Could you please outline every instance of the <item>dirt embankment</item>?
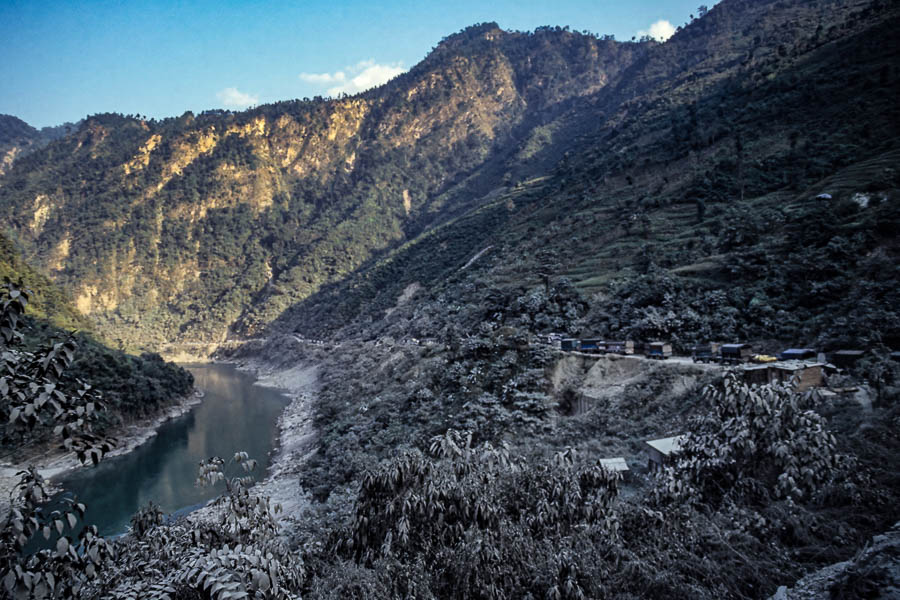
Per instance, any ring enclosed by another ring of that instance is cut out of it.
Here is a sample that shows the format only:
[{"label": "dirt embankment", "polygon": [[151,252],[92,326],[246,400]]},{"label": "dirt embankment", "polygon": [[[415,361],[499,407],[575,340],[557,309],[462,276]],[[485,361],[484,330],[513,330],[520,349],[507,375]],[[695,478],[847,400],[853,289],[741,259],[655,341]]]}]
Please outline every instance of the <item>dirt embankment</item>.
[{"label": "dirt embankment", "polygon": [[630,482],[637,485],[647,472],[647,441],[685,433],[691,416],[702,409],[701,389],[721,373],[721,367],[675,360],[652,360],[634,356],[598,355],[559,352],[556,360],[546,370],[549,392],[560,408],[558,443],[571,445],[600,458],[624,458],[631,470]]},{"label": "dirt embankment", "polygon": [[547,374],[555,396],[560,397],[565,393],[571,406],[571,414],[580,414],[599,407],[614,410],[621,407],[630,397],[646,395],[647,391],[659,387],[653,384],[659,382],[666,382],[665,394],[674,397],[680,396],[695,388],[701,383],[709,380],[710,374],[722,371],[720,366],[674,360],[652,360],[637,356],[605,355],[592,355],[577,353],[560,354],[560,359]]}]

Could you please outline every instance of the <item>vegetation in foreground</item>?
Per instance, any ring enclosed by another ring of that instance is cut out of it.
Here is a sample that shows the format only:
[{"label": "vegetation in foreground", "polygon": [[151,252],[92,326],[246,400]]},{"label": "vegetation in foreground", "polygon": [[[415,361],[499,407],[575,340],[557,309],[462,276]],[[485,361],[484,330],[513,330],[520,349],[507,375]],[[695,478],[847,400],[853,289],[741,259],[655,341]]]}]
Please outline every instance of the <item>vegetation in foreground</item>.
[{"label": "vegetation in foreground", "polygon": [[[75,248],[64,275],[80,282],[117,271],[111,257],[148,247],[138,261],[173,269],[184,257],[172,238],[228,239],[229,243],[196,256],[198,269],[173,272],[194,286],[150,317],[141,338],[255,330],[297,299],[308,298],[281,315],[269,330],[351,341],[338,353],[293,355],[325,363],[324,385],[316,408],[318,447],[300,478],[315,504],[278,548],[267,503],[228,477],[223,525],[163,524],[150,506],[97,572],[72,572],[81,594],[197,598],[305,596],[314,598],[605,597],[761,598],[818,566],[841,560],[898,520],[898,372],[879,346],[897,344],[898,236],[896,6],[885,2],[725,0],[662,46],[605,44],[557,29],[507,39],[508,51],[600,47],[627,68],[627,77],[567,105],[553,88],[535,119],[503,139],[522,143],[509,153],[467,130],[446,146],[451,123],[408,152],[354,155],[360,170],[345,169],[348,147],[330,148],[334,172],[284,188],[266,174],[258,146],[268,139],[253,124],[287,115],[281,144],[291,141],[293,123],[320,124],[381,96],[272,105],[241,114],[208,114],[152,123],[111,115],[96,117],[69,140],[20,162],[0,191],[20,243],[52,269],[74,225],[101,232],[98,244]],[[558,332],[665,338],[682,345],[719,337],[835,348],[865,343],[879,352],[844,382],[850,387],[868,379],[876,391],[871,409],[846,398],[799,397],[783,387],[748,388],[730,377],[684,385],[680,373],[623,385],[620,395],[584,410],[570,391],[548,385],[560,358],[534,342],[534,333]],[[637,455],[640,441],[670,429],[690,432],[684,454],[654,477],[639,468],[624,482],[597,468],[596,456]],[[94,202],[89,212],[33,220],[33,199],[62,185],[66,199],[137,197],[162,182],[159,195],[139,206],[129,229],[115,202]],[[423,73],[437,73],[453,57],[484,57],[490,24],[448,39],[421,69],[381,91],[402,97]],[[114,330],[135,332],[137,304],[102,306]],[[865,594],[878,574],[859,572],[834,584],[836,597]],[[398,122],[411,123],[443,103],[422,96],[412,106],[396,105]],[[213,124],[227,130],[208,154],[198,150]],[[158,237],[145,226],[171,207],[174,214]],[[151,281],[134,284],[142,301],[156,297]],[[511,115],[506,104],[482,125],[501,123]],[[429,340],[422,348],[391,343],[412,338]],[[559,63],[548,61],[536,73],[554,73]],[[243,271],[222,257],[246,257]],[[222,461],[212,461],[205,474],[221,472]],[[210,319],[194,321],[198,306]]]},{"label": "vegetation in foreground", "polygon": [[[900,418],[897,388],[890,386],[869,415],[845,403],[792,392],[790,386],[749,387],[730,372],[680,399],[691,404],[683,453],[659,473],[626,481],[599,466],[593,453],[557,446],[556,432],[578,425],[564,424],[551,435],[527,420],[508,422],[505,432],[446,430],[422,443],[414,441],[364,472],[347,495],[338,484],[287,539],[279,536],[275,506],[248,487],[253,460],[239,452],[232,461],[244,474],[226,474],[231,465],[216,457],[201,465],[200,482],[226,484],[211,521],[165,523],[152,504],[135,515],[130,534],[113,543],[99,539],[90,527],[76,536],[67,513],[43,514],[44,486],[35,471],[23,472],[20,492],[0,534],[11,567],[0,576],[9,597],[120,598],[483,598],[635,598],[639,597],[758,598],[772,593],[777,585],[795,580],[807,569],[838,559],[899,516],[894,501],[900,482],[886,458],[898,452],[890,424]],[[50,410],[41,393],[56,383],[71,361],[68,353],[49,350],[34,354],[27,363],[56,365],[45,371],[21,370],[10,395],[4,395],[5,414],[19,429],[33,426],[30,415],[43,410],[87,460],[103,458],[103,440],[87,431],[93,397],[54,389],[53,398],[65,411]],[[20,312],[15,294],[4,308],[8,356],[23,356],[14,346]],[[20,552],[28,538],[36,534],[58,539],[54,547],[29,556]],[[858,577],[838,582],[841,592],[869,589],[873,582]],[[360,404],[348,402],[336,418],[349,424],[358,419]],[[498,360],[472,348],[469,367]],[[553,407],[537,421],[556,420],[559,407]],[[479,424],[477,413],[461,419]]]}]

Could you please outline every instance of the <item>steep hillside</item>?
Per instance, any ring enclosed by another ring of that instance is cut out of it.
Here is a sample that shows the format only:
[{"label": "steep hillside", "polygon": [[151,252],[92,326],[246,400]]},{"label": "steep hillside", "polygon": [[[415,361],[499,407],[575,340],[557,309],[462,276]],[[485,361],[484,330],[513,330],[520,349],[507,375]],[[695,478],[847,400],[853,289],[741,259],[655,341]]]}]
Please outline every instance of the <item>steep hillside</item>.
[{"label": "steep hillside", "polygon": [[20,157],[43,147],[52,141],[62,137],[76,127],[70,123],[55,127],[45,127],[39,130],[32,127],[20,119],[13,116],[0,114],[0,176],[10,169],[13,161]]},{"label": "steep hillside", "polygon": [[[563,320],[530,324],[536,330],[670,339],[684,345],[696,340],[738,337],[833,346],[877,342],[900,346],[895,308],[898,302],[898,148],[900,113],[893,99],[900,90],[897,68],[900,49],[893,31],[898,24],[898,10],[879,3],[723,2],[635,64],[616,90],[598,92],[595,106],[614,106],[616,95],[629,96],[594,132],[582,137],[549,177],[525,180],[492,196],[486,205],[431,231],[285,314],[273,327],[323,337],[357,319],[340,334],[434,337],[449,324],[468,328],[491,316],[497,303],[511,304],[541,290],[547,279],[569,278],[590,308]],[[638,81],[649,82],[651,89],[638,96]],[[405,289],[418,291],[412,303],[403,294]],[[442,316],[448,305],[464,313]]]},{"label": "steep hillside", "polygon": [[96,320],[104,333],[133,345],[155,345],[169,340],[218,341],[232,333],[250,334],[325,283],[341,279],[373,257],[415,236],[428,227],[479,204],[481,197],[510,178],[504,165],[520,145],[532,171],[546,169],[559,157],[552,142],[541,141],[540,127],[615,80],[654,44],[623,44],[550,28],[531,34],[505,32],[488,23],[447,38],[420,65],[381,88],[347,99],[282,102],[241,113],[214,112],[149,123],[109,114],[87,118],[77,133],[23,159],[0,182],[0,205],[8,224],[7,234],[76,298],[76,307]]},{"label": "steep hillside", "polygon": [[75,309],[69,296],[45,276],[24,262],[16,251],[12,243],[4,237],[0,235],[0,280],[20,283],[32,293],[28,307],[29,315],[48,322],[61,329],[91,330],[92,326],[91,321]]},{"label": "steep hillside", "polygon": [[[22,349],[30,351],[60,342],[72,336],[77,345],[70,374],[61,383],[66,390],[77,389],[76,377],[101,393],[105,403],[97,430],[114,434],[121,425],[152,416],[180,400],[193,390],[193,376],[183,368],[163,361],[158,355],[146,354],[135,356],[111,348],[96,340],[92,334],[93,324],[73,307],[70,297],[36,269],[24,262],[7,239],[0,236],[0,279],[14,283],[29,292],[22,332]],[[15,461],[20,452],[32,452],[32,445],[45,441],[50,431],[39,426],[32,436],[21,439],[7,439],[8,414],[3,413],[0,428],[0,454]],[[16,370],[7,363],[5,340],[0,342],[4,355],[0,361],[0,376],[7,377]],[[0,302],[8,300],[5,286],[0,292]]]},{"label": "steep hillside", "polygon": [[[722,2],[664,43],[624,44],[547,27],[530,34],[505,32],[487,23],[446,38],[421,64],[382,87],[351,98],[283,102],[236,114],[218,111],[155,122],[102,114],[86,120],[76,133],[24,158],[0,182],[0,209],[7,218],[7,236],[75,297],[78,310],[93,317],[102,333],[131,347],[157,348],[165,342],[211,342],[257,334],[275,319],[274,330],[334,330],[355,315],[378,319],[412,283],[430,289],[490,245],[491,249],[475,266],[493,269],[484,284],[529,288],[547,276],[567,276],[588,297],[605,298],[576,329],[633,329],[635,334],[685,340],[709,335],[828,339],[847,313],[858,313],[854,328],[891,322],[875,311],[853,311],[861,293],[891,302],[892,269],[877,262],[894,257],[892,202],[878,202],[896,187],[897,76],[896,8],[883,2]],[[826,249],[836,229],[795,241],[794,232],[812,219],[842,224],[839,239]],[[636,294],[629,283],[664,272],[671,294]],[[859,220],[848,204],[857,192],[875,198],[867,218]],[[665,317],[690,311],[711,316],[702,320]],[[822,192],[833,192],[831,206],[809,200]],[[753,318],[735,319],[733,314],[753,303]],[[851,285],[867,272],[875,288]],[[708,291],[725,287],[730,292],[707,301]],[[878,332],[888,342],[898,335],[894,330]],[[805,280],[806,291],[784,283]],[[832,267],[807,270],[808,262]]]}]

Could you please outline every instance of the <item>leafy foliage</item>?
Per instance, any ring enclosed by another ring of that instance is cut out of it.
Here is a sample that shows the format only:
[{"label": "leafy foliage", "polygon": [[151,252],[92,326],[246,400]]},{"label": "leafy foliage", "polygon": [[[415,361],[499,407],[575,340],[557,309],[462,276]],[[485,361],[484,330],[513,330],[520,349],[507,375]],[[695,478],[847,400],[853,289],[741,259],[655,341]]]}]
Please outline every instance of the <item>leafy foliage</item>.
[{"label": "leafy foliage", "polygon": [[[92,526],[84,527],[74,540],[74,528],[85,509],[84,505],[69,498],[67,509],[47,511],[49,497],[47,481],[32,467],[16,474],[19,480],[12,496],[12,504],[0,530],[0,555],[4,566],[0,574],[4,593],[15,598],[68,598],[77,596],[84,585],[92,580],[111,555],[111,547]],[[51,427],[66,449],[75,452],[81,462],[92,461],[95,465],[110,448],[113,441],[91,433],[91,422],[96,419],[99,397],[86,385],[78,385],[74,391],[68,391],[59,383],[73,359],[74,344],[70,339],[34,353],[19,348],[23,336],[19,330],[27,302],[27,293],[11,285],[7,288],[0,315],[0,413],[6,426],[6,435],[22,437],[40,426]],[[46,540],[55,539],[54,548],[31,551],[26,548],[29,542],[39,534]]]},{"label": "leafy foliage", "polygon": [[[341,545],[358,561],[387,568],[395,589],[425,597],[530,597],[581,598],[596,591],[597,566],[589,567],[578,555],[578,548],[584,543],[615,540],[618,523],[612,508],[617,492],[618,475],[597,466],[578,462],[572,449],[560,453],[541,465],[511,458],[506,447],[472,446],[472,435],[451,430],[432,441],[429,459],[417,452],[406,452],[363,478],[352,526]],[[421,579],[404,582],[406,570],[421,570]]]},{"label": "leafy foliage", "polygon": [[56,343],[38,352],[27,352],[17,347],[22,341],[22,333],[18,330],[27,304],[27,293],[10,284],[3,302],[0,324],[3,345],[0,357],[0,414],[3,418],[5,438],[24,439],[39,427],[52,428],[55,436],[61,437],[66,450],[74,451],[82,463],[90,459],[95,465],[111,447],[112,440],[100,438],[91,432],[91,422],[96,420],[101,403],[99,395],[88,385],[76,379],[72,390],[66,390],[63,384],[63,375],[73,361],[75,344],[72,339]]},{"label": "leafy foliage", "polygon": [[271,505],[269,498],[255,495],[250,488],[254,479],[249,475],[257,463],[243,452],[237,452],[232,462],[241,466],[244,475],[226,476],[226,462],[217,456],[201,462],[197,485],[214,485],[219,482],[225,482],[225,492],[211,503],[216,518],[211,521],[163,523],[159,511],[151,505],[142,510],[132,521],[132,535],[118,542],[119,557],[95,591],[105,598],[172,600],[179,598],[209,598],[213,600],[246,599],[293,599],[303,576],[303,562],[279,541],[275,514],[281,507]]},{"label": "leafy foliage", "polygon": [[[73,390],[85,383],[104,397],[104,403],[95,405],[98,416],[93,425],[96,432],[106,434],[123,424],[157,414],[163,408],[192,391],[193,378],[187,370],[162,360],[157,353],[145,353],[138,357],[110,348],[99,342],[89,333],[93,328],[92,322],[73,307],[71,299],[49,280],[23,261],[8,240],[0,235],[0,274],[6,281],[14,281],[16,290],[28,290],[28,301],[22,313],[15,316],[20,350],[33,353],[60,343],[58,338],[68,338],[55,352],[66,352],[72,363],[57,383],[58,387]],[[28,439],[7,437],[2,443],[4,450],[24,451],[23,442],[34,443],[45,441],[44,430],[31,430]]]},{"label": "leafy foliage", "polygon": [[[45,506],[50,497],[48,484],[34,467],[16,474],[19,480],[16,490],[16,500],[0,531],[0,556],[6,566],[1,573],[3,592],[11,598],[74,598],[79,596],[83,588],[89,585],[114,554],[110,543],[98,536],[96,526],[86,526],[75,536],[76,523],[84,514],[85,506],[71,499],[66,499],[69,508],[47,512]],[[26,552],[26,544],[39,534],[45,540],[55,539],[54,547],[33,552]]]},{"label": "leafy foliage", "polygon": [[835,452],[836,438],[826,430],[825,420],[812,410],[817,401],[816,391],[795,394],[787,384],[748,386],[736,372],[725,375],[719,384],[707,388],[703,394],[710,408],[691,422],[673,465],[664,469],[658,490],[665,497],[707,503],[717,503],[725,499],[761,502],[772,498],[810,498],[837,474],[841,459]]}]

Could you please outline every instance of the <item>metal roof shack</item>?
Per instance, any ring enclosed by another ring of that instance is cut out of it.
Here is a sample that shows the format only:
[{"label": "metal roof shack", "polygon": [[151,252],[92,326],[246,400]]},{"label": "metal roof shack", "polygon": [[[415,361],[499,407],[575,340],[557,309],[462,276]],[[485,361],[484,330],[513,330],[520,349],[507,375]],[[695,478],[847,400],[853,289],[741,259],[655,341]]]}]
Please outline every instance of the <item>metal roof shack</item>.
[{"label": "metal roof shack", "polygon": [[773,363],[769,365],[769,373],[770,381],[782,383],[790,383],[794,380],[794,388],[796,392],[802,392],[813,387],[820,387],[824,385],[824,369],[825,365],[822,363],[813,363],[798,361],[787,361],[783,362]]},{"label": "metal roof shack", "polygon": [[616,457],[612,458],[607,458],[599,459],[598,463],[605,469],[612,472],[622,472],[623,474],[629,470],[624,457]]},{"label": "metal roof shack", "polygon": [[865,350],[849,350],[845,349],[834,352],[831,357],[831,362],[839,368],[848,368],[853,366],[859,360],[865,356],[866,352]]},{"label": "metal roof shack", "polygon": [[801,392],[813,387],[820,387],[824,385],[824,369],[826,365],[822,363],[799,361],[779,361],[779,362],[755,365],[742,366],[740,370],[746,383],[750,384],[763,385],[774,383],[790,384],[796,376],[794,391]]},{"label": "metal roof shack", "polygon": [[744,366],[742,369],[742,374],[745,382],[750,385],[766,385],[770,383],[769,366],[770,363],[766,364],[755,364]]},{"label": "metal roof shack", "polygon": [[646,442],[649,461],[647,466],[652,470],[660,468],[669,461],[671,457],[681,449],[681,445],[686,436],[682,434],[677,436],[648,441]]}]

